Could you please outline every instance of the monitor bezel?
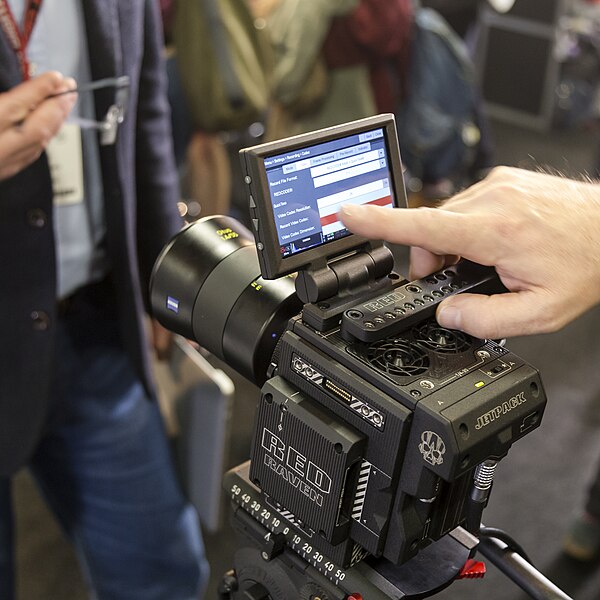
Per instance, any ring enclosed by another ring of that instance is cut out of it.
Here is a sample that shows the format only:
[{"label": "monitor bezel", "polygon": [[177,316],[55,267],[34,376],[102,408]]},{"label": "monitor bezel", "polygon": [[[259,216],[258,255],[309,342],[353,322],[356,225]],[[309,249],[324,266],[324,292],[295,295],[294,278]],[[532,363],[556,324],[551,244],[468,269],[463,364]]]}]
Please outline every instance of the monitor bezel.
[{"label": "monitor bezel", "polygon": [[319,245],[286,257],[282,257],[265,165],[265,159],[278,155],[376,129],[383,129],[389,163],[390,183],[393,193],[393,204],[395,208],[406,207],[406,195],[402,171],[402,166],[395,120],[393,114],[383,114],[280,140],[242,149],[240,153],[250,191],[249,201],[254,234],[257,244],[259,260],[262,276],[266,279],[274,279],[309,267],[314,264],[321,266],[325,262],[363,246],[370,240],[352,233],[348,236]]}]

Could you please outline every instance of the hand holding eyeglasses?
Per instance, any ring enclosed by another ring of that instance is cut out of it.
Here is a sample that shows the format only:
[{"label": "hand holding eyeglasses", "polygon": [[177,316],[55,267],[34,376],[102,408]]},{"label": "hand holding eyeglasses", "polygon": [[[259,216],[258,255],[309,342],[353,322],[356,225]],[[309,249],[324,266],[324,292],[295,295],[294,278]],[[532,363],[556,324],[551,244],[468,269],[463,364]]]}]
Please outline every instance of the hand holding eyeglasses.
[{"label": "hand holding eyeglasses", "polygon": [[114,88],[114,94],[113,102],[109,107],[102,121],[98,121],[88,118],[72,116],[69,118],[69,122],[74,123],[83,129],[96,129],[99,133],[99,143],[102,145],[111,145],[115,143],[119,125],[123,122],[125,115],[129,94],[129,89],[130,81],[128,76],[121,76],[119,77],[111,77],[85,83],[74,88],[67,89],[49,96],[51,98],[67,94],[92,92],[106,88]]},{"label": "hand holding eyeglasses", "polygon": [[18,85],[4,93],[0,93],[0,181],[16,174],[36,160],[66,119],[77,99],[77,93],[64,93],[77,87],[75,81],[56,72],[47,72]]}]

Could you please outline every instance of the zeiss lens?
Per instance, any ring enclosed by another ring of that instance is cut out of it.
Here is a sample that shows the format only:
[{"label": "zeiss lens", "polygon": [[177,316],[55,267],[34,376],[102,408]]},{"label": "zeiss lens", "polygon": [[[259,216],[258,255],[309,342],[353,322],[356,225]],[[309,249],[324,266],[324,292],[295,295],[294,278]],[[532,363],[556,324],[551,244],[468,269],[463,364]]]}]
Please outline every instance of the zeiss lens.
[{"label": "zeiss lens", "polygon": [[264,280],[261,276],[257,253],[252,234],[235,219],[223,216],[211,216],[192,223],[178,233],[164,249],[155,264],[151,281],[151,302],[154,315],[163,326],[197,342],[257,385],[262,385],[276,344],[289,319],[300,312],[302,305],[295,293],[294,280],[288,277],[275,280]]}]

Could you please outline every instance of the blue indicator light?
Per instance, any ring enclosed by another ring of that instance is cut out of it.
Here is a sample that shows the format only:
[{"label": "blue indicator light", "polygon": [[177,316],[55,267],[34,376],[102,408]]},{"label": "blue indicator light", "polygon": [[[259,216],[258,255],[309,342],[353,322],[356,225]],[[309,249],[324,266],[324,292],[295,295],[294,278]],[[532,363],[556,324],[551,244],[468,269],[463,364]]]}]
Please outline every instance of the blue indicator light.
[{"label": "blue indicator light", "polygon": [[175,313],[178,313],[179,309],[179,300],[176,299],[172,297],[168,296],[167,299],[167,303],[166,305],[167,309]]}]

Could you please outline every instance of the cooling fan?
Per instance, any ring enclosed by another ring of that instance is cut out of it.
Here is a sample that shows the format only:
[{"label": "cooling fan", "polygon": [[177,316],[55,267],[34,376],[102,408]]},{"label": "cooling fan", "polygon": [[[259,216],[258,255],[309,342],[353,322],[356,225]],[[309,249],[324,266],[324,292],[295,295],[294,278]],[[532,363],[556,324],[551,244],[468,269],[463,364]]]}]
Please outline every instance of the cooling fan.
[{"label": "cooling fan", "polygon": [[372,343],[362,349],[362,358],[380,372],[393,377],[415,377],[427,372],[430,364],[428,354],[418,345],[406,338],[393,337]]},{"label": "cooling fan", "polygon": [[469,336],[459,331],[446,329],[440,326],[434,321],[429,321],[413,329],[413,336],[416,342],[437,353],[448,354],[459,354],[471,348],[471,342]]},{"label": "cooling fan", "polygon": [[348,351],[388,378],[401,385],[409,384],[413,379],[425,375],[429,378],[439,378],[465,367],[473,361],[468,358],[467,351],[474,349],[474,339],[462,332],[441,327],[435,320],[429,320],[414,327],[400,336],[389,337],[369,344],[355,343],[348,347]]}]

